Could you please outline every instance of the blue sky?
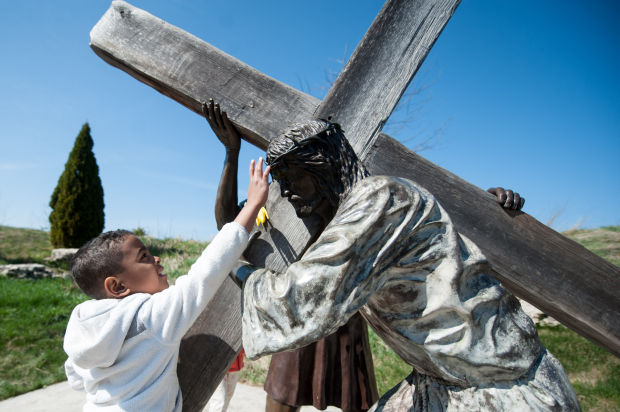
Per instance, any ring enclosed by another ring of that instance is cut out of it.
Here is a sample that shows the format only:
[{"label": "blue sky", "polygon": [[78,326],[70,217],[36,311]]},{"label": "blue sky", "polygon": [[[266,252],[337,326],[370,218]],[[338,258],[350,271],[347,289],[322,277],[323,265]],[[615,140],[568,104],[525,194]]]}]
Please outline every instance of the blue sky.
[{"label": "blue sky", "polygon": [[[620,224],[620,32],[616,25],[620,12],[620,3],[613,1],[502,1],[464,0],[433,48],[409,89],[418,90],[395,114],[386,131],[413,149],[430,137],[430,147],[420,154],[481,188],[499,185],[515,188],[527,198],[525,211],[544,223],[556,216],[552,226],[558,230]],[[83,122],[89,121],[105,195],[106,229],[144,227],[150,234],[209,240],[216,232],[212,206],[225,153],[202,118],[98,58],[89,48],[89,31],[108,8],[110,1],[90,0],[53,2],[26,0],[16,2],[0,1],[0,37],[2,44],[0,82],[0,224],[48,229],[49,199]],[[195,35],[274,78],[322,99],[331,73],[340,70],[342,59],[353,51],[381,7],[382,1],[342,2],[134,0],[135,5]],[[245,143],[241,157],[240,198],[247,187],[245,164],[262,153]]]}]

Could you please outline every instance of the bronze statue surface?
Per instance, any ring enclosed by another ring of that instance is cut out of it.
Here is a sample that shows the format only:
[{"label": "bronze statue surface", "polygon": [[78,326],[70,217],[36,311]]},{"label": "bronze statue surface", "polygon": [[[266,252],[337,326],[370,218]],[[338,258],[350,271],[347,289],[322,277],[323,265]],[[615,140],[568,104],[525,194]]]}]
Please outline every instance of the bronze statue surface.
[{"label": "bronze statue surface", "polygon": [[[244,285],[243,339],[246,352],[250,358],[302,347],[332,333],[359,311],[382,339],[413,368],[412,375],[379,400],[380,410],[436,409],[459,408],[483,410],[563,409],[579,410],[577,399],[559,363],[540,343],[533,323],[523,312],[516,298],[503,288],[477,246],[455,230],[449,216],[428,191],[408,179],[385,176],[367,176],[338,126],[319,120],[296,126],[272,141],[266,154],[274,178],[280,182],[282,192],[302,215],[317,215],[326,223],[323,231],[299,259],[281,273],[255,267]],[[519,205],[520,201],[513,198],[512,203]]]}]

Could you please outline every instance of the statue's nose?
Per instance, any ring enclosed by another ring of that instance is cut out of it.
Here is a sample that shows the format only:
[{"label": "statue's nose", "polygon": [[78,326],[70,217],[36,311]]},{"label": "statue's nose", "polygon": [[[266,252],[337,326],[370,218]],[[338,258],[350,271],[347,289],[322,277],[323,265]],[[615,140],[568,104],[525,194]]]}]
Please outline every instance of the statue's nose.
[{"label": "statue's nose", "polygon": [[292,193],[291,192],[287,181],[283,180],[280,180],[279,182],[281,194],[282,197],[290,197]]}]

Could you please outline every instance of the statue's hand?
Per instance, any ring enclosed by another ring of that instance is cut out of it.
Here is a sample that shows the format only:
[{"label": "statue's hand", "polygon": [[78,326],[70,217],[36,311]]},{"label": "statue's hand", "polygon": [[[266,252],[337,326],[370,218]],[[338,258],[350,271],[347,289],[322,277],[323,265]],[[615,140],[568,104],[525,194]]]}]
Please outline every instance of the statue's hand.
[{"label": "statue's hand", "polygon": [[225,111],[220,111],[219,104],[214,103],[213,99],[209,99],[209,103],[203,102],[202,107],[203,113],[214,133],[224,145],[228,151],[240,152],[241,136],[237,129],[229,120]]},{"label": "statue's hand", "polygon": [[495,196],[496,196],[496,200],[503,208],[515,210],[521,210],[525,202],[525,198],[520,196],[519,193],[513,191],[509,189],[505,189],[501,187],[495,188],[489,188],[487,191]]}]

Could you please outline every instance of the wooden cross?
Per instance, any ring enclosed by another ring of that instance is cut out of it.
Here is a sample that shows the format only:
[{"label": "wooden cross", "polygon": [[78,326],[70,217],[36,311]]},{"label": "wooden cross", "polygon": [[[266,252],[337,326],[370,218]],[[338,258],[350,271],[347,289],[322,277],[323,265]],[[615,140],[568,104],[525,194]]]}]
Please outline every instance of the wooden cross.
[{"label": "wooden cross", "polygon": [[[292,123],[317,117],[330,118],[342,125],[350,142],[371,173],[408,177],[433,193],[451,217],[459,232],[473,240],[481,249],[507,288],[579,333],[620,356],[620,269],[523,213],[502,211],[489,194],[417,155],[380,131],[415,73],[461,0],[388,0],[323,102],[272,79],[188,33],[122,1],[115,1],[91,32],[91,47],[102,58],[202,116],[201,103],[210,98],[222,103],[231,119],[250,143],[265,150],[269,139]],[[201,410],[241,345],[240,292],[232,280],[228,280],[186,336],[181,348],[178,372],[184,400],[184,410]],[[313,233],[294,214],[288,202],[278,201],[279,193],[273,186],[268,207],[275,229],[271,234],[280,250],[269,253],[257,247],[247,252],[254,261],[281,270],[306,245]]]}]

